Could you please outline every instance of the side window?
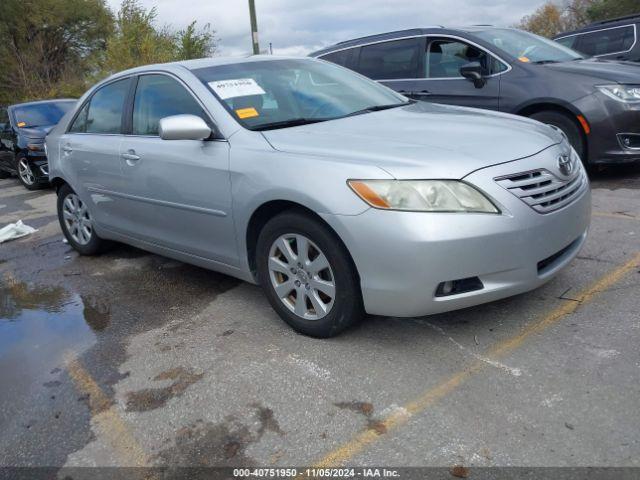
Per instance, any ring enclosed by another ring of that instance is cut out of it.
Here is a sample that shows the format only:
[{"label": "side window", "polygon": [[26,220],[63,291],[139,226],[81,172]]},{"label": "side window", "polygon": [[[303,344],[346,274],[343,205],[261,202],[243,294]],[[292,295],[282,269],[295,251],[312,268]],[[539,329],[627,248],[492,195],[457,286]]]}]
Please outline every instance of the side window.
[{"label": "side window", "polygon": [[82,109],[76,117],[69,130],[69,132],[74,133],[85,133],[87,124],[87,115],[89,107],[89,103],[86,103]]},{"label": "side window", "polygon": [[419,73],[419,64],[421,60],[421,52],[422,38],[413,38],[379,43],[361,47],[360,55],[355,70],[360,73],[375,80],[412,78],[417,78]]},{"label": "side window", "polygon": [[572,35],[572,36],[561,38],[555,41],[566,47],[574,49],[576,48],[576,42],[580,35]]},{"label": "side window", "polygon": [[208,121],[206,114],[191,94],[177,81],[165,75],[144,75],[139,78],[135,96],[133,112],[133,135],[158,135],[158,128],[160,119],[169,116],[181,114],[190,114],[198,116]]},{"label": "side window", "polygon": [[581,34],[578,42],[573,46],[578,50],[588,55],[604,55],[614,53],[619,53],[627,51],[632,47],[635,40],[635,28],[632,24],[628,26],[618,27],[592,32]]},{"label": "side window", "polygon": [[455,40],[436,39],[428,42],[425,63],[425,78],[452,78],[461,77],[459,70],[464,65],[471,62],[479,62],[487,74],[498,73],[507,69],[507,66],[496,60],[485,52],[471,45]]},{"label": "side window", "polygon": [[121,133],[121,124],[124,102],[128,92],[129,86],[129,78],[116,81],[101,88],[94,93],[89,102],[83,109],[75,120],[70,131],[75,132],[79,132],[109,134],[116,134]]},{"label": "side window", "polygon": [[331,62],[337,64],[341,66],[348,66],[351,57],[354,49],[350,47],[350,49],[343,50],[323,55],[320,59]]},{"label": "side window", "polygon": [[7,130],[10,125],[9,121],[8,112],[6,108],[0,108],[0,132]]}]

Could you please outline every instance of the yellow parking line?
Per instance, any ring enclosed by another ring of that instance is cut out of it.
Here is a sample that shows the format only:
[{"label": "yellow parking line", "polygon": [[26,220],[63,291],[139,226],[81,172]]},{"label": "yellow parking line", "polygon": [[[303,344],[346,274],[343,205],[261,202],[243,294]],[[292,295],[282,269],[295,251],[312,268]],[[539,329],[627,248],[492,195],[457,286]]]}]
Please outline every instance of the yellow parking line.
[{"label": "yellow parking line", "polygon": [[[474,375],[484,369],[488,365],[483,361],[478,360],[465,369],[456,373],[443,382],[428,390],[419,397],[384,419],[380,423],[382,428],[365,430],[359,433],[348,442],[329,453],[316,463],[317,467],[339,466],[362,451],[369,445],[377,441],[380,437],[379,431],[389,431],[406,423],[410,417],[423,411],[453,391]],[[599,293],[609,288],[640,265],[640,252],[630,260],[609,272],[575,297],[578,301],[565,302],[536,322],[524,328],[519,334],[498,343],[487,352],[484,356],[492,359],[496,359],[509,353],[521,346],[530,337],[541,332],[557,322],[565,316],[572,313],[582,305],[588,303]]]},{"label": "yellow parking line", "polygon": [[116,408],[90,375],[75,357],[67,354],[67,369],[78,390],[89,395],[89,402],[93,425],[100,437],[106,439],[118,456],[122,466],[133,466],[140,467],[148,465],[148,457],[144,450],[133,436],[124,420],[120,416]]},{"label": "yellow parking line", "polygon": [[640,221],[640,217],[628,214],[619,213],[599,212],[597,211],[592,213],[593,216],[602,217],[621,219],[636,221]]}]

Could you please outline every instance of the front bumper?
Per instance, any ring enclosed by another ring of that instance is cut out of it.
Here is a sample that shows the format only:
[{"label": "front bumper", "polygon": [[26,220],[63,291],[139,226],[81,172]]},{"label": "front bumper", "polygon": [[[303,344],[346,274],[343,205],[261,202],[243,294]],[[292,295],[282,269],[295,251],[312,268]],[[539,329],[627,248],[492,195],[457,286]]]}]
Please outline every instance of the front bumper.
[{"label": "front bumper", "polygon": [[588,121],[591,131],[587,137],[588,141],[588,159],[591,164],[619,164],[640,162],[640,149],[634,148],[626,148],[620,141],[619,134],[640,134],[640,104],[627,104],[610,98],[599,92],[586,97],[576,105],[584,114]]},{"label": "front bumper", "polygon": [[36,182],[39,184],[45,184],[49,182],[49,172],[48,159],[44,153],[35,152],[29,152],[27,156],[30,166],[36,178]]},{"label": "front bumper", "polygon": [[[552,278],[576,256],[585,242],[590,221],[591,208],[589,187],[585,189],[571,203],[551,213],[540,214],[494,181],[496,177],[540,168],[541,163],[557,162],[558,148],[553,147],[533,157],[480,170],[464,178],[489,195],[501,207],[502,214],[455,214],[387,211],[371,209],[357,216],[342,216],[324,215],[325,220],[337,231],[351,253],[359,273],[365,309],[370,314],[402,317],[426,315],[463,308],[499,299],[534,289]],[[437,288],[442,282],[478,276],[483,285],[483,289],[447,296],[437,296]]]}]

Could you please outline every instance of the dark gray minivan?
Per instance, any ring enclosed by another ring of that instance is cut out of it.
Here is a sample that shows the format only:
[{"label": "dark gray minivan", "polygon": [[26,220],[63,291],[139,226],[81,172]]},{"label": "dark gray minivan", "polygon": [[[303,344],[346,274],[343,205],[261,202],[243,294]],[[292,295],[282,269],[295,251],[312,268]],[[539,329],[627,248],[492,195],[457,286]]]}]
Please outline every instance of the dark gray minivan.
[{"label": "dark gray minivan", "polygon": [[412,98],[434,102],[496,110],[530,117],[561,129],[586,164],[608,164],[640,161],[640,65],[589,58],[556,42],[520,30],[487,26],[474,26],[466,28],[431,27],[393,32],[342,42],[311,54],[311,56],[330,61],[354,70]]}]

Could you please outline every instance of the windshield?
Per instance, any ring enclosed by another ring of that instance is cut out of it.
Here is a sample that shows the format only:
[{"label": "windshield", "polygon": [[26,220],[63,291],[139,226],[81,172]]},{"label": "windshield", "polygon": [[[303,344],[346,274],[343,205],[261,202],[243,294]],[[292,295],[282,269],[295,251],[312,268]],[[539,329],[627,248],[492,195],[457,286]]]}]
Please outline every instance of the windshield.
[{"label": "windshield", "polygon": [[327,62],[309,59],[256,61],[210,67],[194,70],[194,74],[207,85],[233,116],[245,127],[254,130],[264,130],[313,123],[408,104],[406,98],[386,88],[351,71]]},{"label": "windshield", "polygon": [[51,102],[27,105],[23,105],[13,108],[14,116],[17,126],[23,128],[56,125],[63,115],[75,105],[75,101],[62,101],[58,102]]},{"label": "windshield", "polygon": [[475,34],[480,38],[492,44],[524,62],[539,63],[552,63],[570,61],[584,58],[581,54],[554,41],[523,31],[511,29],[489,29],[475,32]]}]

